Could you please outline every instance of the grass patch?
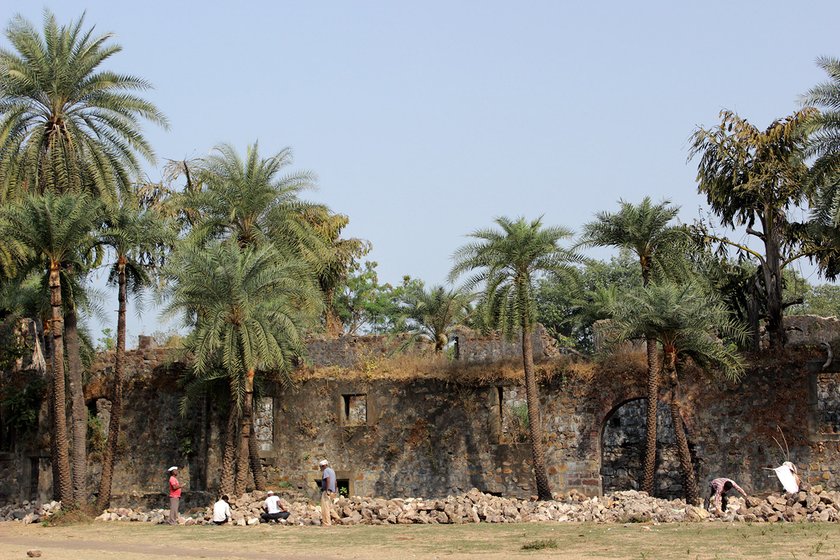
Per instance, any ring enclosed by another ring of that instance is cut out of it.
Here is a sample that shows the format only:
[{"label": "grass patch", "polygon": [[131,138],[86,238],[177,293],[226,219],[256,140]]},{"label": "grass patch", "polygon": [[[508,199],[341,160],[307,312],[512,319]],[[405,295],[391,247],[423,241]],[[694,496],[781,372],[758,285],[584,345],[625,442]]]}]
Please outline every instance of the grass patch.
[{"label": "grass patch", "polygon": [[527,543],[522,546],[522,550],[532,550],[555,549],[559,547],[557,541],[550,539],[543,539]]}]

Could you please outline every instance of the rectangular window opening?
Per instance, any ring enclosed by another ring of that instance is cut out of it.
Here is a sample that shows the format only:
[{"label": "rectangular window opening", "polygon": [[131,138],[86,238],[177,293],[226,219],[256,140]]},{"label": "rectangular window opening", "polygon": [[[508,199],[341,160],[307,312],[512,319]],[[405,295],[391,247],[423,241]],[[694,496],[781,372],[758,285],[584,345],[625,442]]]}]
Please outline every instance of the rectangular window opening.
[{"label": "rectangular window opening", "polygon": [[347,394],[342,395],[343,413],[343,425],[348,426],[363,426],[367,424],[367,411],[366,394]]}]

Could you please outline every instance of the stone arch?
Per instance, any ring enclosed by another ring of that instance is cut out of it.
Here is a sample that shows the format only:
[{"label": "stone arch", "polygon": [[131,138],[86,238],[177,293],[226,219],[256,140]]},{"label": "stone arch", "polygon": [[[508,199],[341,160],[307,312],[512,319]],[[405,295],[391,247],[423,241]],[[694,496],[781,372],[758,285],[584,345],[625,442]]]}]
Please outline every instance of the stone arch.
[{"label": "stone arch", "polygon": [[[601,429],[600,449],[602,489],[604,493],[623,490],[638,490],[641,486],[643,474],[643,462],[646,434],[646,398],[635,398],[620,402],[605,418]],[[666,403],[659,402],[657,414],[657,467],[654,484],[654,496],[668,498],[682,497],[683,490],[675,439],[670,410]]]}]

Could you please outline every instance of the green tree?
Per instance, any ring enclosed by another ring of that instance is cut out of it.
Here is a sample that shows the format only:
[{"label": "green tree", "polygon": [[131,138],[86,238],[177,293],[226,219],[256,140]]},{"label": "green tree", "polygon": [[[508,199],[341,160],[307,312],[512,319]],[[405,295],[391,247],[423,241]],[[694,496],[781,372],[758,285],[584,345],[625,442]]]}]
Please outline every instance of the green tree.
[{"label": "green tree", "polygon": [[87,244],[92,231],[101,215],[99,203],[84,195],[57,195],[47,193],[41,196],[31,196],[5,208],[4,213],[2,238],[12,240],[21,246],[28,248],[28,253],[23,256],[30,261],[28,266],[42,265],[48,273],[51,314],[49,330],[52,338],[52,400],[53,424],[52,435],[56,452],[58,495],[65,508],[73,508],[77,503],[77,498],[74,494],[70,468],[70,456],[66,422],[65,397],[64,315],[62,296],[61,269],[63,264],[73,259],[80,247]]},{"label": "green tree", "polygon": [[[95,36],[92,28],[84,30],[84,17],[65,26],[59,26],[54,15],[45,10],[42,32],[20,16],[14,18],[4,33],[12,49],[0,49],[0,201],[21,197],[28,193],[88,193],[112,202],[120,190],[126,189],[134,177],[140,174],[140,157],[154,162],[153,151],[141,133],[140,122],[145,119],[166,127],[166,120],[154,105],[134,94],[151,86],[141,78],[100,69],[103,63],[122,49],[111,41],[112,34]],[[83,398],[81,346],[77,305],[84,300],[82,288],[86,262],[77,258],[61,263],[61,272],[68,278],[77,277],[63,287],[79,286],[63,299],[65,316],[63,337],[66,345],[72,409],[73,443],[73,483],[77,501],[85,500],[87,410]]]},{"label": "green tree", "polygon": [[706,233],[706,239],[733,247],[742,254],[749,255],[758,262],[762,272],[768,336],[771,349],[780,349],[785,345],[783,286],[782,270],[793,261],[808,253],[787,215],[787,211],[806,203],[810,195],[807,166],[804,160],[807,139],[806,126],[815,114],[815,110],[807,108],[774,122],[763,132],[731,111],[721,111],[721,124],[711,129],[699,128],[693,133],[690,157],[700,156],[697,178],[699,191],[705,195],[712,210],[726,227],[746,226],[746,234],[761,242],[764,251],[755,250],[746,244]]},{"label": "green tree", "polygon": [[304,191],[315,187],[315,176],[309,172],[283,173],[292,161],[291,148],[286,148],[274,155],[264,158],[260,156],[258,143],[247,147],[244,160],[229,144],[218,144],[211,156],[193,163],[190,178],[194,184],[179,201],[192,211],[194,223],[188,237],[200,244],[216,239],[234,238],[241,247],[253,247],[271,243],[279,250],[315,263],[320,262],[326,251],[325,242],[310,225],[305,216],[305,211],[313,212],[318,205],[301,200],[298,196]]},{"label": "green tree", "polygon": [[[675,273],[675,267],[672,247],[688,238],[684,229],[669,225],[677,216],[679,209],[666,200],[654,205],[649,197],[645,197],[638,206],[620,200],[621,209],[617,213],[601,212],[596,215],[596,220],[585,225],[582,237],[582,244],[593,246],[614,246],[630,250],[636,254],[641,270],[643,286],[647,286],[658,271],[659,276]],[[660,383],[659,374],[661,366],[658,360],[658,351],[655,338],[651,335],[646,341],[647,355],[647,376],[646,447],[643,471],[644,475],[642,489],[649,494],[653,492],[656,452],[657,410],[659,399]]]},{"label": "green tree", "polygon": [[537,286],[536,299],[539,323],[543,325],[566,351],[593,354],[595,347],[593,326],[599,320],[610,318],[608,310],[615,295],[617,287],[641,286],[641,278],[638,262],[629,250],[621,249],[618,255],[605,262],[588,259],[580,270],[570,271],[562,280],[550,277],[540,279]]},{"label": "green tree", "polygon": [[442,286],[434,286],[429,289],[419,285],[419,289],[410,292],[404,300],[405,312],[409,322],[409,330],[432,342],[436,353],[441,353],[448,342],[450,332],[457,326],[462,324],[471,310],[471,294],[459,289],[447,289]]},{"label": "green tree", "polygon": [[104,226],[99,235],[99,242],[112,250],[115,260],[109,273],[109,284],[118,286],[118,304],[113,389],[107,441],[102,461],[102,468],[96,507],[100,511],[108,507],[111,495],[114,462],[117,451],[123,405],[123,393],[126,341],[126,312],[129,292],[137,297],[151,283],[150,269],[162,263],[163,252],[174,241],[172,231],[158,214],[150,209],[141,207],[140,201],[134,193],[125,190],[119,197],[119,203],[108,209]]},{"label": "green tree", "polygon": [[519,332],[521,338],[533,466],[539,500],[551,500],[552,495],[545,464],[543,437],[537,379],[534,371],[532,334],[536,320],[535,285],[541,274],[563,274],[571,264],[582,260],[575,252],[559,246],[560,240],[571,236],[571,232],[561,227],[544,227],[540,218],[529,222],[522,218],[515,220],[500,216],[495,222],[502,229],[481,229],[469,235],[477,240],[459,248],[453,256],[455,263],[450,274],[451,281],[467,272],[472,272],[463,288],[470,291],[480,285],[484,286],[478,308],[486,319],[485,324],[494,325],[511,339]]},{"label": "green tree", "polygon": [[808,314],[824,317],[840,317],[840,286],[832,284],[823,284],[811,286],[806,283],[802,288],[803,294],[803,303],[795,306],[790,307],[787,311],[791,314],[802,315]]},{"label": "green tree", "polygon": [[409,330],[407,311],[405,302],[409,295],[413,296],[423,290],[422,281],[404,275],[401,283],[395,286],[388,283],[380,284],[376,268],[379,264],[370,260],[362,264],[354,260],[351,264],[349,274],[336,290],[335,307],[337,315],[340,319],[347,334],[366,333],[383,334],[405,332]]},{"label": "green tree", "polygon": [[341,239],[341,232],[349,224],[349,219],[346,215],[332,213],[326,206],[315,205],[303,210],[304,218],[324,242],[325,249],[320,255],[320,262],[313,263],[318,271],[318,282],[323,295],[325,305],[324,318],[324,329],[330,336],[338,336],[343,334],[343,326],[339,313],[336,300],[337,292],[353,270],[354,264],[372,249],[369,242],[357,238]]},{"label": "green tree", "polygon": [[[212,373],[216,364],[221,364],[227,374],[231,392],[243,409],[236,486],[232,488],[223,486],[221,492],[243,493],[248,472],[249,442],[251,438],[254,382],[257,372],[274,371],[287,373],[303,350],[301,333],[317,319],[323,307],[317,287],[306,264],[299,260],[281,258],[272,246],[240,249],[234,240],[212,242],[206,248],[184,247],[167,267],[173,284],[171,298],[166,307],[167,314],[183,313],[186,325],[194,327],[185,344],[194,355],[194,372],[199,379]],[[223,471],[223,482],[229,480]],[[232,465],[224,465],[229,473]]]},{"label": "green tree", "polygon": [[[188,181],[182,195],[171,198],[179,208],[177,214],[187,232],[186,242],[201,246],[218,239],[232,239],[244,250],[270,246],[287,257],[306,261],[313,277],[325,271],[330,260],[336,258],[336,247],[328,237],[320,234],[314,218],[330,214],[326,207],[301,200],[299,196],[303,191],[314,187],[314,175],[308,172],[284,173],[292,161],[291,149],[287,148],[268,158],[260,157],[257,143],[247,148],[244,160],[230,144],[218,145],[210,157],[174,165],[173,174],[183,174]],[[249,438],[249,454],[257,488],[263,489],[264,485],[258,447],[254,438]],[[241,485],[247,469],[239,467],[237,477]],[[234,414],[242,409],[242,402],[229,408]]]},{"label": "green tree", "polygon": [[733,380],[740,378],[744,369],[742,360],[734,345],[726,343],[716,336],[721,335],[730,339],[741,340],[746,332],[732,320],[725,306],[690,283],[681,286],[667,281],[662,284],[652,283],[640,290],[626,292],[616,300],[614,311],[614,323],[618,341],[646,338],[654,338],[663,348],[664,375],[670,386],[668,400],[674,427],[687,502],[694,504],[699,503],[699,493],[686,433],[679,393],[679,359],[690,358],[702,368],[717,368],[718,372]]},{"label": "green tree", "polygon": [[144,119],[167,127],[167,121],[154,105],[132,93],[150,89],[150,84],[141,78],[101,69],[101,65],[122,49],[111,41],[112,34],[94,35],[93,28],[83,29],[84,17],[60,27],[51,11],[45,11],[42,32],[20,16],[15,17],[4,32],[12,49],[0,49],[0,201],[26,192],[47,192],[87,191],[113,200],[117,191],[128,187],[134,177],[142,173],[137,155],[154,162],[153,150],[140,132],[140,121]]}]

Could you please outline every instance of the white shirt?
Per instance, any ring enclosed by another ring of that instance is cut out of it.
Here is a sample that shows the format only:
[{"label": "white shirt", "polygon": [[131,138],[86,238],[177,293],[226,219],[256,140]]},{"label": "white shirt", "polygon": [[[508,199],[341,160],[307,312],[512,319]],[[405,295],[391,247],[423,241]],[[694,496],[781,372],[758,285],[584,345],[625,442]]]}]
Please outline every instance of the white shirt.
[{"label": "white shirt", "polygon": [[280,498],[275,495],[271,495],[266,498],[265,502],[265,506],[268,514],[278,513],[281,511],[280,506]]},{"label": "white shirt", "polygon": [[219,500],[214,504],[213,509],[213,516],[212,521],[217,522],[221,522],[231,518],[232,514],[228,503],[223,500]]}]

